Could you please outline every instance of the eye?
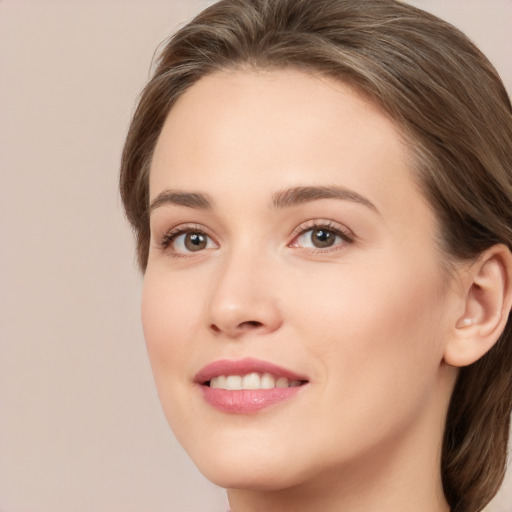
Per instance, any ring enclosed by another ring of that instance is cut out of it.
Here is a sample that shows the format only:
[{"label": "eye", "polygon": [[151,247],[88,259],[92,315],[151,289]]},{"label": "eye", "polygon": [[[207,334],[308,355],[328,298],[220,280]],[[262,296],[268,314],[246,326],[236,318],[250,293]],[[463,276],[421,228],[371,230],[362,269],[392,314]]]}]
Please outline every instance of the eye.
[{"label": "eye", "polygon": [[164,235],[161,243],[162,249],[170,248],[174,252],[180,254],[187,254],[195,252],[199,252],[206,249],[212,249],[217,248],[217,244],[205,233],[199,230],[187,228],[179,228]]},{"label": "eye", "polygon": [[351,236],[341,228],[335,227],[330,224],[325,225],[318,225],[298,227],[301,231],[298,236],[297,235],[289,246],[296,248],[314,249],[316,250],[336,248],[346,243],[351,243],[353,240]]},{"label": "eye", "polygon": [[333,231],[323,228],[314,228],[306,231],[297,237],[296,246],[300,247],[320,249],[328,248],[340,243],[342,240],[340,236]]}]

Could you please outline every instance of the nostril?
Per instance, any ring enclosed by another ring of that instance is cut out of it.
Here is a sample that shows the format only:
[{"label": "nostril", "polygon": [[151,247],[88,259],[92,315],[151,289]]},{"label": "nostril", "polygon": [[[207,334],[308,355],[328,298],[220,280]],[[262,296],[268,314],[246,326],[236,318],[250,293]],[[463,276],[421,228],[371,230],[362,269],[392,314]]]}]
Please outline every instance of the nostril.
[{"label": "nostril", "polygon": [[261,327],[263,324],[261,322],[257,321],[245,321],[247,322],[243,322],[238,326],[241,328],[254,328]]},{"label": "nostril", "polygon": [[[264,325],[262,322],[256,321],[245,321],[235,326],[235,331],[242,332],[246,330],[258,329]],[[223,328],[213,323],[210,325],[210,329],[217,334],[223,332]],[[229,328],[224,331],[229,332]]]},{"label": "nostril", "polygon": [[212,323],[209,326],[210,332],[216,335],[224,334],[230,337],[236,338],[239,336],[253,332],[263,332],[267,330],[267,325],[265,322],[261,322],[257,320],[248,320],[241,322],[231,322],[227,321],[224,323],[220,322]]}]

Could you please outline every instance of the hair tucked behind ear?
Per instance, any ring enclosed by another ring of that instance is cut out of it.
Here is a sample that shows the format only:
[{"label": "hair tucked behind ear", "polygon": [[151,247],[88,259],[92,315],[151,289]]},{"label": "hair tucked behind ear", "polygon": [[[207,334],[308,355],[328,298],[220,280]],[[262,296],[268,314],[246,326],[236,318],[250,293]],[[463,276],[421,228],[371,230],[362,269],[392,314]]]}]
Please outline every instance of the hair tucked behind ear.
[{"label": "hair tucked behind ear", "polygon": [[[290,66],[327,75],[354,86],[379,105],[394,119],[410,142],[416,165],[416,176],[440,223],[440,252],[447,266],[455,259],[471,259],[498,241],[512,248],[512,110],[508,96],[494,68],[477,48],[454,27],[425,12],[394,0],[224,0],[209,7],[173,36],[162,51],[154,76],[143,91],[128,134],[122,157],[120,187],[127,215],[136,233],[139,264],[143,271],[146,267],[150,233],[148,217],[149,171],[153,150],[166,117],[174,102],[185,90],[202,77],[217,70],[245,67],[272,68]],[[510,320],[497,345],[477,363],[461,370],[448,413],[442,458],[442,475],[445,494],[453,512],[476,512],[482,510],[498,490],[504,475],[512,395],[512,334]]]},{"label": "hair tucked behind ear", "polygon": [[445,494],[454,511],[461,512],[482,510],[492,498],[501,485],[505,470],[510,422],[512,387],[510,374],[512,357],[512,335],[510,321],[498,344],[484,357],[472,365],[462,368],[452,397],[446,426],[442,457],[442,472]]}]

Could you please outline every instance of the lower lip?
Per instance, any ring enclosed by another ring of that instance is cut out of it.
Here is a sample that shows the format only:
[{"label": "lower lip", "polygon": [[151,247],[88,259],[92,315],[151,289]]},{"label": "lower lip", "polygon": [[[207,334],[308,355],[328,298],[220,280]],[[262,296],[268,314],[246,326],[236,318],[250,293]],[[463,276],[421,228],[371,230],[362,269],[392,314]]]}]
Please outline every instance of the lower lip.
[{"label": "lower lip", "polygon": [[300,391],[303,386],[299,386],[286,388],[280,388],[249,390],[227,390],[201,385],[201,389],[204,397],[209,404],[222,411],[231,413],[246,414],[258,411],[268,407],[288,400],[292,398]]}]

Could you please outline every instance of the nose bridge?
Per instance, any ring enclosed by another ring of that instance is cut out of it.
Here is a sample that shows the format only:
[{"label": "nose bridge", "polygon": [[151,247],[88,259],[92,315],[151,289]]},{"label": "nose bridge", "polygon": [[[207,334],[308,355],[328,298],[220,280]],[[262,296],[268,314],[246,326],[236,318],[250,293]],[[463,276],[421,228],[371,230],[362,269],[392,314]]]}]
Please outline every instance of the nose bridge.
[{"label": "nose bridge", "polygon": [[229,337],[238,337],[247,332],[271,332],[279,327],[281,323],[281,317],[277,302],[274,287],[268,286],[270,274],[276,271],[264,252],[257,249],[253,243],[232,248],[219,264],[220,268],[217,279],[214,285],[209,306],[208,322],[209,328],[218,333],[222,333]]}]

